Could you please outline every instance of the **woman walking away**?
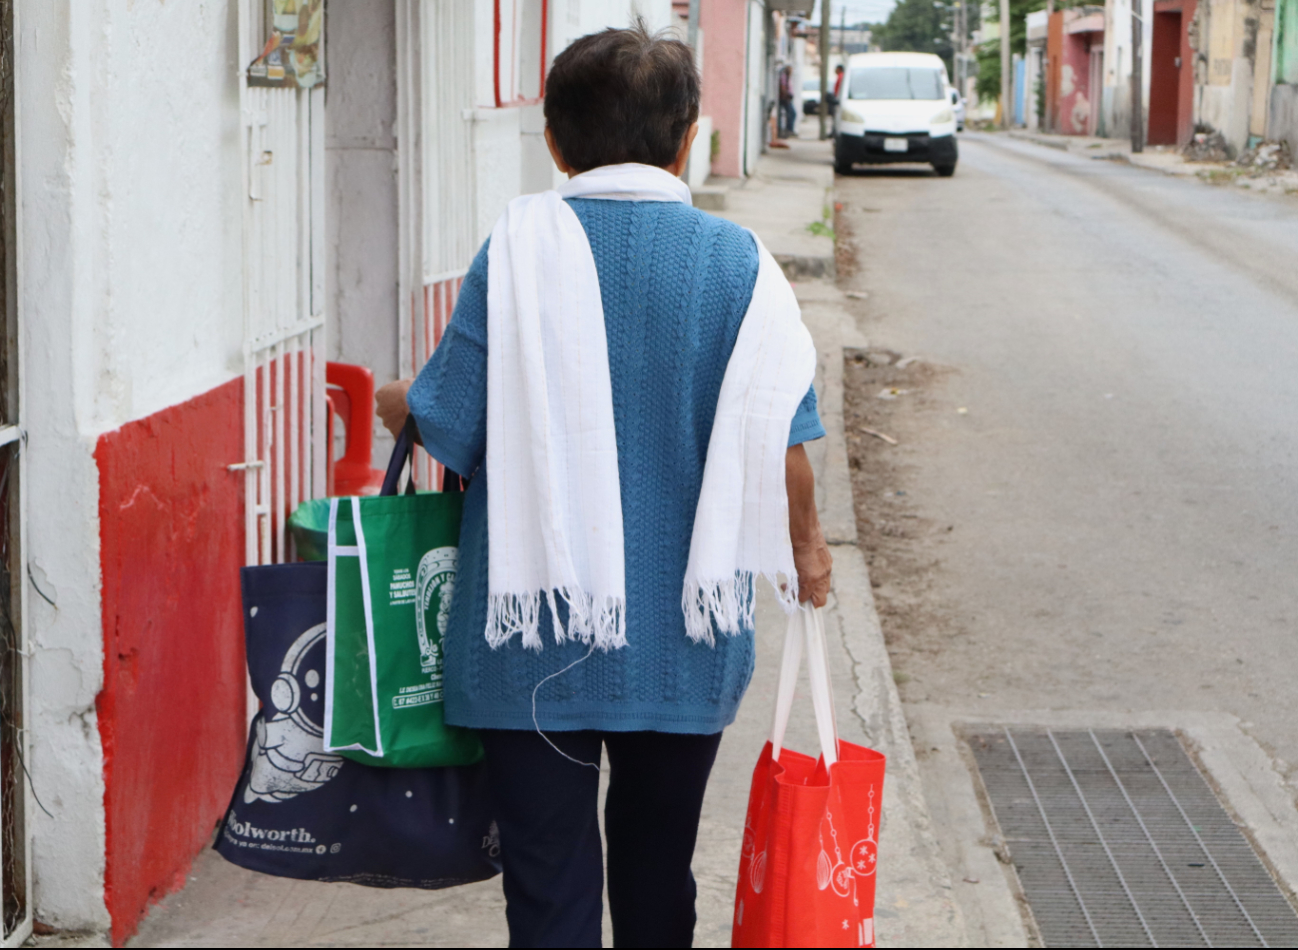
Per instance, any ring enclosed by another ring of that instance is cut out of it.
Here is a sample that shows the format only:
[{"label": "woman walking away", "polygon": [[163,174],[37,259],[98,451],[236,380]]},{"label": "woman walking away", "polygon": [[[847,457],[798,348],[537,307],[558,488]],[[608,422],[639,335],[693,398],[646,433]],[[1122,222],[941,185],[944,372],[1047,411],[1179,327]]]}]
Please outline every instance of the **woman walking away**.
[{"label": "woman walking away", "polygon": [[699,84],[690,48],[639,27],[581,37],[555,59],[545,93],[546,139],[557,167],[570,178],[559,189],[513,200],[472,264],[444,339],[418,377],[380,390],[379,413],[394,432],[412,412],[426,449],[450,469],[471,477],[465,500],[457,589],[444,637],[446,721],[481,731],[500,833],[511,947],[597,947],[601,940],[603,865],[597,814],[599,763],[606,748],[611,776],[605,808],[609,899],[616,947],[683,947],[693,943],[696,887],[690,869],[705,788],[724,728],[732,722],[754,667],[753,592],[759,575],[771,581],[788,611],[801,599],[824,603],[832,561],[819,529],[804,442],[824,435],[811,386],[816,356],[790,287],[772,258],[750,232],[694,209],[681,175],[698,128]]}]

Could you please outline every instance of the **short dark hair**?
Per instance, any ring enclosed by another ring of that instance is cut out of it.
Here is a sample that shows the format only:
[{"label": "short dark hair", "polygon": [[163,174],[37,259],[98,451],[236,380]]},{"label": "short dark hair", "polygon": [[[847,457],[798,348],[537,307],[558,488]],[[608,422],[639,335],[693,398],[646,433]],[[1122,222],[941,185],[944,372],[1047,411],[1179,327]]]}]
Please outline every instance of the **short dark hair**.
[{"label": "short dark hair", "polygon": [[699,118],[700,83],[692,51],[686,44],[662,34],[650,34],[641,20],[628,29],[609,29],[577,39],[556,57],[546,81],[544,115],[556,145],[565,162],[580,172],[609,164],[640,163],[663,167],[673,163],[688,129]]}]

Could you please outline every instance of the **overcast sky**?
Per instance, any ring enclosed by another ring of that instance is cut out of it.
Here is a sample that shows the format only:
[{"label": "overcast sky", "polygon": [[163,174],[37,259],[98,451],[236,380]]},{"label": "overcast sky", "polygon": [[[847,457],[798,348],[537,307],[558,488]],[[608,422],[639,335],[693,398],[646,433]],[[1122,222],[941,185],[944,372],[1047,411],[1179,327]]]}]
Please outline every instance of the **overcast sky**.
[{"label": "overcast sky", "polygon": [[[829,0],[832,13],[831,23],[836,26],[842,17],[844,7],[846,7],[846,21],[849,25],[861,22],[877,23],[885,20],[895,4],[895,0]],[[811,21],[820,24],[820,8],[825,0],[819,0]]]}]

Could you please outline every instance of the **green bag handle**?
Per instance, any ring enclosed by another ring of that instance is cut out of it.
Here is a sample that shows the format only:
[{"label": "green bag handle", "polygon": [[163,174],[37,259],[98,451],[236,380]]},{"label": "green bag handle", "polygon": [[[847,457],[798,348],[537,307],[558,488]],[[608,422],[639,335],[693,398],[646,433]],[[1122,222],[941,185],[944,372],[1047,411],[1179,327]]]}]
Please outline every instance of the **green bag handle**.
[{"label": "green bag handle", "polygon": [[[358,557],[361,565],[360,577],[366,624],[367,647],[370,659],[369,668],[376,749],[370,749],[359,743],[343,747],[330,747],[326,741],[325,751],[338,751],[344,748],[355,748],[377,758],[384,757],[378,698],[376,650],[371,591],[366,565],[367,561],[366,543],[361,518],[359,497],[331,498],[328,539],[328,585],[333,589],[337,557]],[[353,546],[336,545],[337,522],[339,505],[342,501],[350,502],[352,519],[357,544]],[[333,702],[331,686],[326,688],[325,717],[326,723],[325,734],[326,740],[332,736]],[[326,639],[326,668],[331,675],[336,668],[336,644],[332,635]],[[331,595],[327,602],[327,624],[330,631],[335,628],[335,600]]]}]

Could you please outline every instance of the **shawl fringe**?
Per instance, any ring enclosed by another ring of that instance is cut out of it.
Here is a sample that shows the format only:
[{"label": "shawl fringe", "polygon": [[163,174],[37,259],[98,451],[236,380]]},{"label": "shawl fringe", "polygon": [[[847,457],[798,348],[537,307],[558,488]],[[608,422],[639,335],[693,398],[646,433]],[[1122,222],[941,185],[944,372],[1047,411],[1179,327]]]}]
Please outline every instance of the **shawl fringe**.
[{"label": "shawl fringe", "polygon": [[[683,589],[682,602],[687,635],[693,642],[715,647],[714,628],[730,636],[738,635],[742,629],[755,627],[755,600],[753,588],[758,575],[751,571],[740,571],[726,580],[709,581],[687,578]],[[798,607],[798,587],[796,574],[760,574],[770,583],[786,614],[792,615]]]},{"label": "shawl fringe", "polygon": [[[567,641],[578,641],[605,651],[626,647],[626,606],[624,598],[605,597],[599,604],[594,596],[571,588],[520,594],[489,594],[485,636],[490,647],[495,650],[507,643],[515,633],[520,634],[524,648],[542,650],[542,641],[539,633],[541,604],[543,599],[548,603],[553,622],[555,641],[560,645]],[[565,605],[568,620],[566,631],[560,620],[559,604]]]}]

